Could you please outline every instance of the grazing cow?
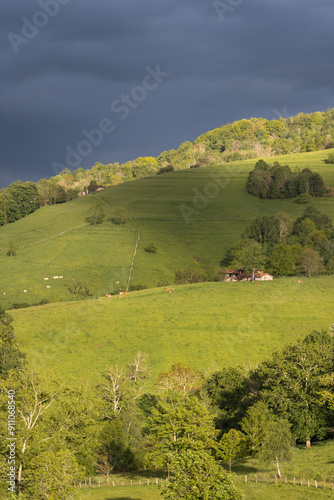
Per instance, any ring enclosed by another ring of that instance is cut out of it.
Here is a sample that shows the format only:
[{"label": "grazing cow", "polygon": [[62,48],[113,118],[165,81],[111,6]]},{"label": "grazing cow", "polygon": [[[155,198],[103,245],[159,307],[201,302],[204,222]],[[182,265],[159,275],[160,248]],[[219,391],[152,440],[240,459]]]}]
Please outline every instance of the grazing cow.
[{"label": "grazing cow", "polygon": [[57,278],[62,279],[63,279],[63,276],[60,276]]},{"label": "grazing cow", "polygon": [[255,283],[255,286],[259,286],[259,283]]},{"label": "grazing cow", "polygon": [[23,290],[24,293],[27,293],[27,290]]},{"label": "grazing cow", "polygon": [[304,283],[300,280],[298,280],[298,283]]},{"label": "grazing cow", "polygon": [[3,292],[3,295],[7,294],[5,293],[7,292]]},{"label": "grazing cow", "polygon": [[48,289],[52,288],[51,287],[47,285],[46,288]]},{"label": "grazing cow", "polygon": [[53,279],[58,279],[58,276],[53,276]]},{"label": "grazing cow", "polygon": [[168,293],[172,293],[172,290],[169,290]]},{"label": "grazing cow", "polygon": [[173,291],[171,292],[175,292],[174,288],[170,289]]},{"label": "grazing cow", "polygon": [[116,281],[115,284],[119,284],[119,281]]},{"label": "grazing cow", "polygon": [[44,278],[45,281],[49,280],[49,278]]}]

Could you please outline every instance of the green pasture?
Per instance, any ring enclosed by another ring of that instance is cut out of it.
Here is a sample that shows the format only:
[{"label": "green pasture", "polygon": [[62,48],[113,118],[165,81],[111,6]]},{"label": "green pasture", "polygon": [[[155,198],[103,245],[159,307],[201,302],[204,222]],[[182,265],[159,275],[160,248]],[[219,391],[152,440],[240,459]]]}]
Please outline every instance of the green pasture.
[{"label": "green pasture", "polygon": [[[236,478],[236,488],[244,494],[246,500],[265,500],[269,499],[280,500],[328,499],[333,498],[333,492],[330,485],[334,482],[334,441],[329,441],[314,444],[310,450],[299,447],[294,447],[291,461],[282,461],[282,479],[275,485],[274,468],[256,461],[255,468],[251,468],[251,459],[240,460],[232,468]],[[109,486],[107,486],[105,477],[93,478],[93,488],[83,486],[79,493],[80,500],[157,500],[162,498],[160,488],[154,484],[156,476],[160,484],[165,477],[162,471],[150,471],[141,473],[111,474]],[[97,486],[98,478],[101,482],[101,487]],[[306,486],[308,478],[310,482],[310,487]],[[315,479],[319,483],[315,489]],[[247,483],[245,483],[245,475],[247,475]],[[293,485],[293,477],[295,477],[295,485]],[[151,483],[147,486],[147,478]],[[113,480],[116,487],[111,486]],[[288,480],[285,485],[285,476]],[[137,485],[140,479],[141,486]],[[129,485],[132,479],[133,485]],[[325,489],[323,481],[325,479]]]},{"label": "green pasture", "polygon": [[[248,173],[254,166],[256,159],[219,166],[183,170],[117,185],[94,194],[63,204],[41,208],[36,212],[14,223],[0,228],[0,290],[1,304],[7,308],[14,302],[25,302],[32,304],[48,297],[53,301],[66,300],[70,298],[65,286],[61,292],[58,286],[45,296],[45,291],[41,285],[41,278],[49,274],[64,275],[71,279],[80,276],[91,291],[93,297],[104,295],[109,289],[115,276],[114,267],[121,275],[121,281],[126,282],[137,232],[140,231],[140,239],[132,276],[132,284],[154,287],[163,282],[173,283],[175,271],[189,267],[199,271],[209,268],[217,268],[227,249],[237,241],[250,221],[263,214],[270,215],[280,210],[286,211],[295,218],[301,214],[306,205],[297,204],[294,200],[261,200],[245,193],[245,184]],[[293,168],[303,168],[307,166],[321,173],[328,184],[334,186],[334,166],[323,163],[329,151],[322,151],[268,158],[269,162],[279,161],[288,164]],[[92,229],[72,229],[84,225],[90,207],[97,203],[103,206],[106,216],[104,223]],[[334,198],[329,198],[312,199],[312,205],[326,213],[334,220]],[[119,229],[111,220],[117,206],[123,206],[128,210],[129,221]],[[5,254],[11,240],[17,245],[17,255],[11,259]],[[152,241],[158,248],[157,254],[148,254],[144,249]],[[23,288],[31,291],[22,298]]]},{"label": "green pasture", "polygon": [[314,329],[328,329],[333,322],[334,275],[305,279],[299,285],[296,279],[290,278],[279,279],[256,286],[250,282],[229,283],[219,282],[177,286],[173,293],[166,292],[164,287],[129,293],[123,298],[115,297],[56,303],[12,311],[16,335],[31,364],[40,369],[56,368],[64,375],[96,381],[99,373],[113,363],[126,364],[138,350],[148,354],[151,367],[151,381],[155,380],[159,372],[169,369],[172,364],[178,361],[198,369],[207,370],[211,368],[249,364],[253,365],[269,357],[274,350],[307,334]]}]

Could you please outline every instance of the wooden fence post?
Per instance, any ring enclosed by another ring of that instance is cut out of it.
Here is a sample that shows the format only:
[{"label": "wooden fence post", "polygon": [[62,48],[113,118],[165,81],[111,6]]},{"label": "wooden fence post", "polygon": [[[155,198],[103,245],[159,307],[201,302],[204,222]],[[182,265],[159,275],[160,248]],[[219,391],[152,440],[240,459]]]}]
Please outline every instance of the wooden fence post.
[{"label": "wooden fence post", "polygon": [[115,487],[115,483],[116,482],[112,481],[113,485],[113,487]]},{"label": "wooden fence post", "polygon": [[245,475],[245,483],[247,483],[247,475]]},{"label": "wooden fence post", "polygon": [[293,485],[295,485],[295,476],[293,479]]},{"label": "wooden fence post", "polygon": [[317,488],[317,481],[315,479],[315,488]]},{"label": "wooden fence post", "polygon": [[308,478],[308,484],[307,484],[309,488],[310,486],[310,480]]},{"label": "wooden fence post", "polygon": [[150,483],[149,479],[148,478],[147,483],[148,487]]},{"label": "wooden fence post", "polygon": [[156,485],[158,485],[158,478],[156,478]]},{"label": "wooden fence post", "polygon": [[98,482],[98,486],[101,487],[101,483],[99,479]]}]

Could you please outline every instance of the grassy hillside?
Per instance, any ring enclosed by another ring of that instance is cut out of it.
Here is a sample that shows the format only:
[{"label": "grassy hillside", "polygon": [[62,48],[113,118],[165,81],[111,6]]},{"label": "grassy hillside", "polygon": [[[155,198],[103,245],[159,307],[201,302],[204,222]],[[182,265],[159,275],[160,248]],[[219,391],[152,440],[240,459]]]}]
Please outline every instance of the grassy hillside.
[{"label": "grassy hillside", "polygon": [[[249,222],[258,216],[284,210],[294,217],[299,216],[306,206],[297,204],[292,200],[261,200],[245,193],[245,183],[248,173],[254,166],[255,159],[216,167],[190,169],[139,180],[112,187],[90,196],[60,205],[44,207],[24,219],[0,228],[0,258],[1,278],[0,295],[2,305],[7,308],[14,302],[25,302],[33,304],[46,297],[52,301],[68,300],[71,296],[67,289],[73,278],[80,279],[86,283],[94,298],[103,295],[112,289],[116,280],[126,284],[137,235],[140,230],[140,239],[132,276],[132,283],[152,287],[163,281],[172,283],[175,271],[189,267],[196,269],[216,268],[226,251],[240,236]],[[274,159],[300,169],[307,166],[321,174],[329,185],[334,185],[334,166],[323,163],[329,151],[280,156]],[[106,213],[106,221],[95,228],[85,225],[90,206],[97,203],[102,204]],[[334,198],[321,198],[312,200],[312,205],[325,212],[334,220]],[[117,206],[125,206],[130,218],[127,224],[120,228],[110,221]],[[64,275],[63,283],[52,282],[49,290],[42,278],[54,275]],[[17,255],[11,259],[5,254],[9,241],[14,241],[18,248]],[[149,254],[143,250],[151,241],[158,247],[158,254]],[[200,193],[207,193],[211,198],[206,202],[198,198]],[[215,183],[214,175],[220,175],[224,186]],[[191,217],[188,221],[183,216],[185,212]]]},{"label": "grassy hillside", "polygon": [[178,361],[198,369],[245,364],[254,364],[270,356],[273,350],[306,335],[313,329],[327,329],[333,321],[334,276],[305,279],[301,285],[289,278],[262,283],[258,287],[249,282],[235,283],[208,283],[175,287],[175,292],[169,294],[162,288],[130,293],[122,299],[117,297],[67,302],[11,311],[17,337],[32,364],[42,369],[55,367],[64,375],[97,380],[99,372],[114,363],[127,363],[138,350],[148,354],[152,369],[151,380],[155,380],[158,373]]}]

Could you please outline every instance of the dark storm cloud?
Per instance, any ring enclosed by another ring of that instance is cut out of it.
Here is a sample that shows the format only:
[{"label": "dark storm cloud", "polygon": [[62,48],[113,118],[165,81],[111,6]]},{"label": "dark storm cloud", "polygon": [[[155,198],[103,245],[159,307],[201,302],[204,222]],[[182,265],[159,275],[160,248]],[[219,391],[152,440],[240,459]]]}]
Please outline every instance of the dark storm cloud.
[{"label": "dark storm cloud", "polygon": [[[334,15],[332,0],[224,0],[220,1],[190,0],[100,0],[95,2],[86,0],[18,0],[1,4],[1,43],[0,60],[6,75],[2,78],[1,99],[1,169],[0,184],[4,185],[17,178],[35,180],[53,175],[52,162],[65,162],[66,147],[75,148],[82,138],[82,130],[96,128],[104,117],[114,121],[115,131],[104,135],[103,139],[81,163],[87,169],[97,161],[107,162],[124,161],[143,155],[157,155],[164,149],[175,148],[185,140],[192,140],[204,131],[244,117],[259,116],[276,119],[277,113],[309,112],[334,106],[334,70],[331,62],[334,49],[332,30]],[[110,108],[111,103],[141,85],[149,67],[155,69],[157,65],[169,75],[137,105],[123,121]],[[9,33],[21,36],[26,20],[44,22],[36,13],[43,11],[42,4],[59,10],[54,16],[47,16],[45,26],[37,29],[37,33],[24,43]]]}]

